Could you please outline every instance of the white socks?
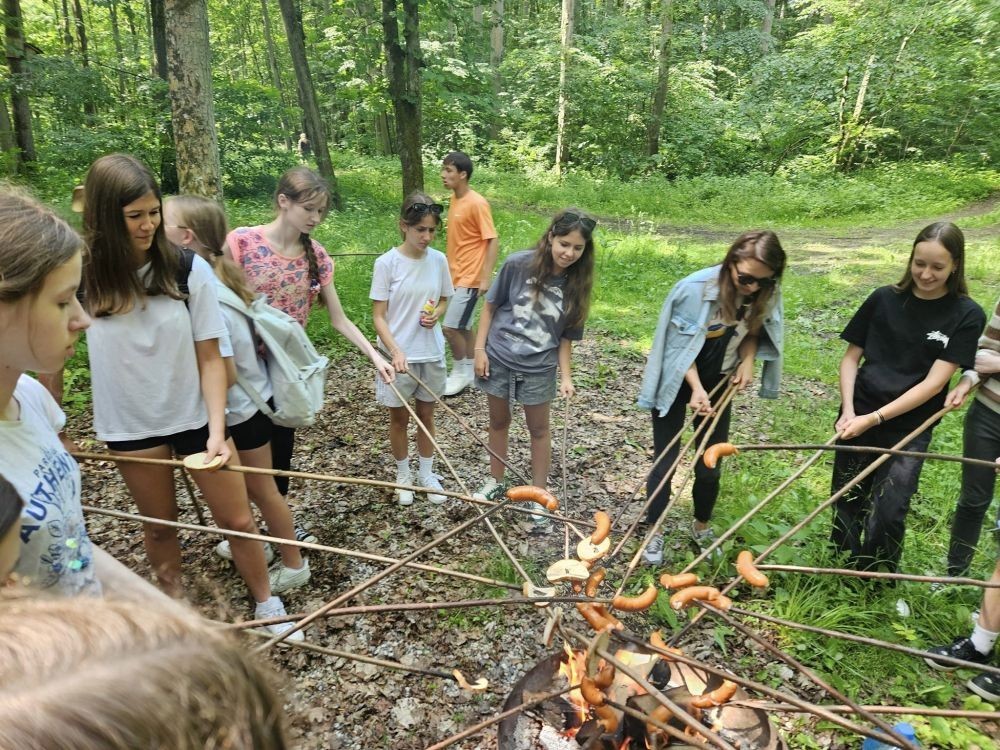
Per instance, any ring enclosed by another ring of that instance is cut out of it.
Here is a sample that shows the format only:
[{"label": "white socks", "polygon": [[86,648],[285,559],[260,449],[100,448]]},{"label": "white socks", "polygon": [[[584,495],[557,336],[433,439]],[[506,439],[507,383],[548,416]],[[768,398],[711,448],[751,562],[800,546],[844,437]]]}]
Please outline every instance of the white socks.
[{"label": "white socks", "polygon": [[418,461],[419,465],[418,474],[419,477],[424,477],[428,476],[432,473],[433,461],[434,460],[433,456],[426,458],[422,456],[418,456]]},{"label": "white socks", "polygon": [[465,377],[469,377],[473,374],[474,366],[474,359],[472,358],[460,359],[453,360],[452,377],[460,376]]},{"label": "white socks", "polygon": [[396,460],[397,470],[397,483],[409,483],[409,479],[411,475],[408,455],[405,459]]},{"label": "white socks", "polygon": [[1000,633],[988,631],[983,628],[977,623],[970,638],[973,645],[980,653],[988,656],[991,652],[997,640]]}]

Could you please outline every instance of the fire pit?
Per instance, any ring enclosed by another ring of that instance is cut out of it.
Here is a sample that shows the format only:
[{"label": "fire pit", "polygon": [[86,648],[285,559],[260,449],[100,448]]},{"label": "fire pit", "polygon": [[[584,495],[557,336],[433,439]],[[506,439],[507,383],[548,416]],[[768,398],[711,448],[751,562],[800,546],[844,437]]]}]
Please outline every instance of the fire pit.
[{"label": "fire pit", "polygon": [[[670,738],[660,731],[648,732],[646,722],[609,706],[619,718],[614,732],[608,733],[578,689],[544,702],[534,709],[510,716],[499,725],[497,750],[577,750],[582,747],[598,750],[645,750],[666,747]],[[722,686],[722,678],[665,658],[640,647],[621,648],[615,656],[709,728],[741,750],[785,750],[786,746],[763,710],[745,707],[733,702],[701,711],[690,704],[693,698]],[[567,649],[539,662],[520,679],[507,698],[504,711],[577,683],[585,673],[584,653]],[[658,701],[633,680],[619,671],[606,692],[609,700],[648,715],[659,706]],[[682,732],[686,725],[672,716],[668,723]],[[739,701],[748,698],[742,690],[738,690],[732,700]],[[670,748],[686,747],[673,739]]]}]

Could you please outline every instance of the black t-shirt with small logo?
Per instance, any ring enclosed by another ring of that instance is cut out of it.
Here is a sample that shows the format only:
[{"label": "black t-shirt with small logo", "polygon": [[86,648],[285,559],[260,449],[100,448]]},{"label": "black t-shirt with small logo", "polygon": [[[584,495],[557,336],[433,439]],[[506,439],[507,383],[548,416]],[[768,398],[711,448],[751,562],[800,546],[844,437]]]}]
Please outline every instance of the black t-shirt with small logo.
[{"label": "black t-shirt with small logo", "polygon": [[[899,292],[889,285],[875,290],[859,308],[841,334],[842,339],[863,349],[863,358],[854,389],[855,414],[867,414],[886,405],[923,380],[937,359],[956,364],[962,369],[973,368],[978,339],[985,325],[985,316],[980,306],[972,299],[951,294],[932,300],[918,298],[910,291]],[[879,431],[903,437],[943,407],[948,388],[947,383],[942,390],[923,404],[886,422]]]}]

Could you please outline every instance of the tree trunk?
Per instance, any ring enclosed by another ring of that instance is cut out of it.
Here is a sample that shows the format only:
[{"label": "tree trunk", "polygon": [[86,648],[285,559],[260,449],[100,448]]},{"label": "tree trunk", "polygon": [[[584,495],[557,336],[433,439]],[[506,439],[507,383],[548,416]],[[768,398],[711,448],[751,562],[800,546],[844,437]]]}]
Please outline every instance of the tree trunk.
[{"label": "tree trunk", "polygon": [[329,182],[331,206],[339,211],[344,207],[332,164],[326,134],[320,115],[319,105],[312,79],[306,54],[305,40],[300,13],[293,0],[278,0],[288,40],[290,52],[296,77],[299,100],[305,123],[305,129],[312,146],[319,173]]},{"label": "tree trunk", "polygon": [[68,6],[68,0],[62,0],[63,31],[62,36],[64,54],[68,57],[72,55],[73,49],[73,39],[72,35],[70,14]]},{"label": "tree trunk", "polygon": [[284,110],[286,103],[284,89],[277,60],[277,56],[272,29],[268,4],[268,0],[260,0],[262,12],[263,28],[266,45],[268,67],[270,72],[272,84],[278,93],[282,106],[282,111],[280,116],[286,150],[293,151],[292,128]]},{"label": "tree trunk", "polygon": [[139,49],[138,38],[135,19],[135,15],[129,3],[129,0],[119,0],[128,25],[130,38],[131,55],[135,59],[139,59]]},{"label": "tree trunk", "polygon": [[647,156],[651,157],[659,153],[659,138],[668,87],[670,60],[670,47],[672,31],[672,0],[661,0],[661,29],[658,47],[658,60],[657,79],[649,121],[647,123]]},{"label": "tree trunk", "polygon": [[167,69],[180,191],[222,200],[221,174],[212,95],[211,61],[206,0],[165,0],[167,50]]},{"label": "tree trunk", "polygon": [[[73,4],[75,24],[81,57],[81,65],[85,70],[89,69],[89,61],[88,42],[82,7],[81,0],[73,0]],[[96,116],[96,108],[93,99],[88,95],[84,101],[84,108],[85,114],[91,117]]]},{"label": "tree trunk", "polygon": [[27,74],[24,67],[24,48],[23,19],[19,0],[3,0],[6,55],[12,81],[11,90],[11,100],[13,115],[15,140],[18,148],[17,163],[19,168],[36,161],[36,155],[33,138],[31,109],[28,98],[24,91]]},{"label": "tree trunk", "polygon": [[[108,7],[114,47],[117,61],[122,61],[125,59],[119,26],[117,7],[117,0],[110,0]],[[117,84],[117,88],[119,96],[124,97],[126,89],[126,85],[123,71],[120,67],[116,67]]]},{"label": "tree trunk", "polygon": [[[490,63],[492,91],[495,105],[499,104],[499,96],[502,85],[501,74],[500,70],[504,54],[504,0],[494,0],[493,7],[493,13],[490,36]],[[490,118],[489,135],[491,140],[497,140],[499,128],[497,118],[494,116]],[[496,106],[496,111],[499,111],[499,106]]]},{"label": "tree trunk", "polygon": [[6,172],[10,175],[16,174],[18,166],[18,153],[17,146],[6,98],[0,95],[0,151],[3,155],[3,161],[8,168]]},{"label": "tree trunk", "polygon": [[762,56],[766,55],[774,50],[774,41],[772,33],[775,10],[775,4],[776,0],[765,0],[765,14],[762,20],[760,46]]},{"label": "tree trunk", "polygon": [[421,68],[423,64],[420,53],[418,0],[402,0],[405,48],[399,43],[398,12],[396,0],[382,0],[382,21],[387,63],[387,74],[390,94],[393,101],[402,173],[403,195],[424,188],[422,154],[421,109]]},{"label": "tree trunk", "polygon": [[158,115],[163,118],[163,127],[158,129],[160,156],[159,172],[161,188],[165,193],[176,193],[179,187],[171,110],[167,90],[168,86],[167,39],[164,0],[150,0],[148,6],[154,56],[154,75],[163,81],[164,85],[154,90],[154,98]]},{"label": "tree trunk", "polygon": [[554,170],[557,175],[561,175],[565,160],[565,130],[566,112],[568,100],[567,87],[567,72],[573,33],[574,5],[574,0],[562,0],[560,70],[558,91],[557,136]]}]

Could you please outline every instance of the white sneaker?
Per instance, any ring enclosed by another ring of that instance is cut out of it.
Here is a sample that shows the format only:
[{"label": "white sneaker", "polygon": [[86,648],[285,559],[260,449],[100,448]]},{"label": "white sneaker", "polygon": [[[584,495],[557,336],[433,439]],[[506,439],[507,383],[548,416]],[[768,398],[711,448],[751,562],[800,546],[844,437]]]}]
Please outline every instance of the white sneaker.
[{"label": "white sneaker", "polygon": [[[413,504],[414,500],[414,491],[396,487],[394,493],[400,506],[409,506]],[[397,484],[412,484],[412,475],[408,473],[402,476],[397,476],[396,481]]]},{"label": "white sneaker", "polygon": [[[419,476],[417,484],[430,490],[444,490],[441,481],[441,476],[432,473],[424,476]],[[448,496],[432,492],[427,492],[427,498],[431,503],[438,504],[444,503]]]},{"label": "white sneaker", "polygon": [[[227,560],[232,561],[233,559],[230,543],[228,539],[224,539],[215,546],[215,553],[220,557]],[[265,561],[268,566],[273,562],[275,555],[274,551],[271,545],[267,542],[263,542]]]},{"label": "white sneaker", "polygon": [[660,565],[663,560],[663,556],[664,538],[662,534],[658,534],[652,538],[647,546],[643,551],[643,557],[646,563],[652,565]]},{"label": "white sneaker", "polygon": [[287,567],[280,562],[269,569],[269,575],[270,587],[273,594],[278,594],[306,584],[310,580],[311,574],[308,559],[303,558],[303,567],[296,569]]},{"label": "white sneaker", "polygon": [[504,484],[497,481],[493,476],[488,476],[486,480],[472,496],[475,499],[482,501],[496,501],[504,490]]},{"label": "white sneaker", "polygon": [[[255,619],[263,619],[286,616],[287,612],[280,598],[273,595],[267,602],[257,603],[255,611]],[[280,635],[292,629],[295,623],[291,622],[285,622],[265,626],[272,635]],[[299,642],[304,641],[304,633],[300,630],[289,636],[286,640]]]},{"label": "white sneaker", "polygon": [[473,377],[472,373],[458,372],[456,371],[449,375],[445,385],[444,396],[452,396],[457,395],[473,383]]}]

